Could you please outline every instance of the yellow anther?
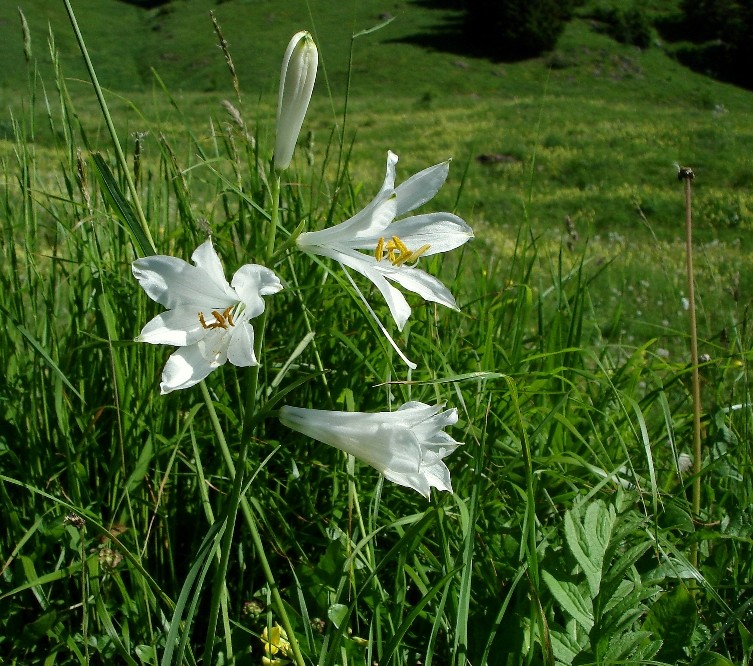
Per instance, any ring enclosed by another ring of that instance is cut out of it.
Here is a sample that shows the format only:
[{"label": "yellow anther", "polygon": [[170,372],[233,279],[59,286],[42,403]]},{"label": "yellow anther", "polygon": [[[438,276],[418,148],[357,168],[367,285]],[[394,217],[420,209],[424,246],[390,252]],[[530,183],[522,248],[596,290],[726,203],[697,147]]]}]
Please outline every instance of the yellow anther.
[{"label": "yellow anther", "polygon": [[430,244],[425,244],[418,249],[412,252],[410,257],[404,261],[410,261],[412,262],[416,260],[430,249]]},{"label": "yellow anther", "polygon": [[409,253],[410,251],[400,238],[396,236],[392,236],[392,240],[395,246],[400,250],[401,254]]},{"label": "yellow anther", "polygon": [[416,260],[430,249],[430,245],[426,244],[412,252],[398,236],[393,236],[390,240],[385,242],[384,238],[380,237],[377,243],[375,251],[376,260],[381,261],[386,256],[393,265],[398,266]]},{"label": "yellow anther", "polygon": [[233,306],[229,306],[221,313],[214,309],[211,314],[214,316],[215,320],[210,323],[206,322],[203,312],[198,312],[198,318],[200,323],[203,328],[210,330],[221,328],[227,330],[229,326],[235,326],[232,316],[232,312]]}]

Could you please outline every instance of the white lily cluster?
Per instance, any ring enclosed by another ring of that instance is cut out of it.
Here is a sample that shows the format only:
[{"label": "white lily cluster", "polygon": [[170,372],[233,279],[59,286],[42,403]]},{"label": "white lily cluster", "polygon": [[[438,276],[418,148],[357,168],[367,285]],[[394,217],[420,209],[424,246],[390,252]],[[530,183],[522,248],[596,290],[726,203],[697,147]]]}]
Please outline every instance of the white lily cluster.
[{"label": "white lily cluster", "polygon": [[[252,320],[265,312],[264,298],[280,291],[283,285],[273,271],[256,264],[241,265],[229,283],[210,239],[194,251],[191,264],[179,258],[161,255],[138,259],[132,263],[132,272],[149,297],[167,309],[147,323],[136,340],[149,343],[177,346],[164,367],[160,388],[162,394],[193,386],[227,362],[240,367],[257,366]],[[380,190],[370,203],[351,218],[328,229],[299,234],[296,246],[305,253],[328,257],[370,279],[384,297],[399,330],[403,329],[412,311],[404,296],[391,282],[432,302],[458,310],[453,294],[436,278],[416,267],[421,258],[453,250],[473,238],[473,231],[462,219],[448,212],[407,215],[433,198],[448,177],[449,161],[427,168],[395,187],[396,154],[388,151],[386,176]],[[410,401],[392,412],[373,413],[328,411],[285,406],[279,411],[282,424],[363,460],[393,482],[415,490],[429,499],[431,487],[451,492],[450,473],[443,460],[461,444],[443,431],[458,421],[457,410]],[[309,32],[301,31],[290,40],[283,61],[279,96],[274,166],[278,172],[288,168],[313,90],[319,54]]]}]

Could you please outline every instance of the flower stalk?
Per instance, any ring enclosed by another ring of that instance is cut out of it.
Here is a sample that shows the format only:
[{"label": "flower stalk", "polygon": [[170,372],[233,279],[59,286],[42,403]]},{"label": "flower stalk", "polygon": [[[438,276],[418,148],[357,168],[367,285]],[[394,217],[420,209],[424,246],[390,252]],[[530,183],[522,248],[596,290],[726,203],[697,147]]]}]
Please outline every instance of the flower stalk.
[{"label": "flower stalk", "polygon": [[[691,376],[693,411],[693,467],[692,512],[694,517],[698,518],[701,506],[701,465],[702,461],[701,420],[701,400],[697,330],[694,281],[692,235],[692,182],[694,175],[692,169],[685,167],[680,167],[678,173],[678,179],[684,182],[685,210],[686,254],[689,325],[690,331]],[[698,565],[698,543],[694,542],[691,547],[690,562],[695,569]]]}]

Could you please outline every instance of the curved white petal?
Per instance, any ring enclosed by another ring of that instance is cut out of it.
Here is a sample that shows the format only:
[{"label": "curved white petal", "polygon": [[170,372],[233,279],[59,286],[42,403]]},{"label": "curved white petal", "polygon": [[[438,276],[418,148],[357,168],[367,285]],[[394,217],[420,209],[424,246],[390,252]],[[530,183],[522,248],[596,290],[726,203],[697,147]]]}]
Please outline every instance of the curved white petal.
[{"label": "curved white petal", "polygon": [[242,321],[235,326],[231,334],[229,344],[227,350],[227,360],[234,365],[240,367],[245,367],[258,365],[254,350],[254,331],[252,325],[246,321]]},{"label": "curved white petal", "polygon": [[205,336],[207,331],[200,323],[197,308],[188,306],[166,311],[156,316],[145,325],[136,341],[154,344],[165,344],[179,346],[192,345]]},{"label": "curved white petal", "polygon": [[265,305],[261,296],[274,294],[280,291],[283,287],[279,279],[273,271],[260,265],[252,264],[247,264],[238,269],[232,278],[232,286],[239,298],[246,306],[245,315],[249,318],[257,317],[264,311]]},{"label": "curved white petal", "polygon": [[453,295],[442,282],[422,270],[408,266],[393,266],[387,262],[374,262],[374,269],[378,271],[388,279],[396,282],[404,288],[417,294],[426,300],[439,303],[455,310],[459,310]]},{"label": "curved white petal", "polygon": [[223,308],[233,304],[238,300],[220,288],[204,269],[190,264],[178,258],[162,255],[156,255],[135,260],[132,265],[133,274],[149,297],[169,309],[181,306],[193,305],[199,307]]},{"label": "curved white petal", "polygon": [[196,384],[208,376],[217,366],[207,361],[196,344],[179,349],[170,356],[163,370],[160,390],[163,395],[176,390],[188,388]]},{"label": "curved white petal", "polygon": [[390,236],[396,235],[406,244],[408,248],[414,251],[425,245],[431,246],[421,256],[427,256],[452,250],[462,245],[474,237],[471,227],[459,217],[447,212],[439,212],[409,217],[395,222],[386,230]]},{"label": "curved white petal", "polygon": [[[296,241],[301,250],[306,251],[308,247],[317,246],[334,246],[369,247],[373,252],[378,238],[385,235],[395,216],[397,201],[394,195],[390,193],[384,194],[380,193],[370,204],[351,218],[335,226],[312,232],[301,233]],[[358,239],[366,238],[358,244]]]},{"label": "curved white petal", "polygon": [[194,251],[191,258],[195,265],[205,271],[216,287],[224,293],[230,299],[237,300],[226,279],[222,265],[218,255],[213,246],[212,242],[208,239]]},{"label": "curved white petal", "polygon": [[433,465],[422,467],[422,472],[429,486],[434,487],[441,491],[447,491],[452,492],[451,478],[450,471],[443,462],[439,462]]},{"label": "curved white petal", "polygon": [[398,330],[402,330],[410,315],[411,311],[410,307],[402,293],[387,282],[379,270],[375,268],[377,264],[375,258],[352,250],[345,250],[341,251],[326,247],[316,247],[310,249],[312,253],[332,258],[344,265],[349,267],[363,275],[373,282],[384,298],[397,325]]},{"label": "curved white petal", "polygon": [[397,213],[398,217],[422,205],[434,197],[444,183],[449,172],[449,160],[425,169],[415,174],[398,186],[395,190],[398,200]]}]

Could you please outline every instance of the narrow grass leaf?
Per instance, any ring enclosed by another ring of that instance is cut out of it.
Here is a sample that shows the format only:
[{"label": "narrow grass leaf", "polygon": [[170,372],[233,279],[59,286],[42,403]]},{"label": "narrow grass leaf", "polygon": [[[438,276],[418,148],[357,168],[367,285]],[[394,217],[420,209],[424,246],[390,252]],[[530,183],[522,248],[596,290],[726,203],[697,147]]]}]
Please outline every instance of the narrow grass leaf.
[{"label": "narrow grass leaf", "polygon": [[123,195],[109,167],[100,154],[94,154],[93,158],[103,190],[107,195],[106,199],[114,209],[120,219],[124,222],[140,252],[140,256],[149,256],[155,254],[155,250],[143,230],[131,205]]}]

